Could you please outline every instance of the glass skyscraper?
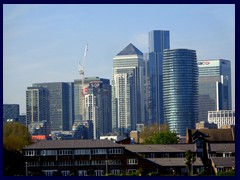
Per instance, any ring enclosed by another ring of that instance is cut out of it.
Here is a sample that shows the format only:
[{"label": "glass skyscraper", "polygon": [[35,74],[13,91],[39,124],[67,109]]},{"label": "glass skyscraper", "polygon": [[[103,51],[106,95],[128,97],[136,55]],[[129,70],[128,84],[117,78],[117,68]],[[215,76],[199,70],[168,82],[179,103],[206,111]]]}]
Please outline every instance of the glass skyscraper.
[{"label": "glass skyscraper", "polygon": [[208,111],[231,110],[232,105],[231,98],[231,64],[229,60],[219,59],[212,59],[210,60],[198,60],[199,78],[199,121],[207,121],[208,115]]},{"label": "glass skyscraper", "polygon": [[155,123],[159,124],[164,122],[163,107],[163,101],[162,80],[162,70],[163,54],[163,50],[165,49],[169,49],[170,47],[170,35],[169,31],[163,30],[154,30],[149,32],[149,53],[146,54],[146,66],[147,64],[146,71],[147,69],[146,76],[146,120],[147,118],[146,123],[149,124],[155,124]]},{"label": "glass skyscraper", "polygon": [[119,53],[113,58],[113,69],[112,92],[112,123],[113,131],[117,131],[122,135],[124,135],[132,130],[136,130],[136,123],[144,123],[145,119],[144,102],[144,66],[143,53],[139,50],[131,43],[126,47]]},{"label": "glass skyscraper", "polygon": [[49,90],[49,113],[50,119],[51,131],[68,131],[72,129],[73,122],[74,118],[74,104],[73,99],[74,101],[73,94],[73,83],[71,82],[51,82],[47,83],[37,83],[33,84],[33,87],[43,87]]},{"label": "glass skyscraper", "polygon": [[163,89],[164,111],[164,119],[169,126],[170,131],[176,131],[176,133],[182,136],[186,136],[186,128],[193,129],[195,128],[195,124],[197,120],[198,116],[198,71],[196,54],[196,50],[182,49],[175,49],[171,50],[164,50],[163,59]]},{"label": "glass skyscraper", "polygon": [[97,77],[85,77],[83,87],[82,86],[82,80],[74,80],[74,90],[75,98],[74,102],[75,106],[75,115],[74,128],[78,126],[82,126],[87,121],[92,121],[93,127],[93,139],[99,139],[101,135],[104,135],[111,132],[111,95],[111,88],[110,81],[111,80]]}]

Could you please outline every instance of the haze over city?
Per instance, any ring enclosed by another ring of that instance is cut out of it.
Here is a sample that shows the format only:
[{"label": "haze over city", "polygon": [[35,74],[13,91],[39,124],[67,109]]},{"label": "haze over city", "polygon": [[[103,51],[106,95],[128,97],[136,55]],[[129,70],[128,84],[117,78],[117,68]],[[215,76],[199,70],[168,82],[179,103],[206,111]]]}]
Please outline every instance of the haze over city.
[{"label": "haze over city", "polygon": [[197,54],[197,59],[201,60],[208,59],[226,59],[231,61],[232,71],[232,106],[235,110],[235,5],[225,4],[220,5],[216,4],[196,5],[192,4],[172,5],[162,4],[148,5],[144,4],[132,5],[85,5],[81,4],[75,5],[43,5],[33,5],[21,4],[17,5],[3,4],[3,92],[4,104],[20,104],[20,112],[25,113],[25,90],[34,83],[49,82],[72,82],[76,79],[79,79],[78,67],[78,62],[83,58],[84,48],[88,43],[88,52],[85,64],[85,77],[90,76],[96,76],[104,78],[112,79],[113,58],[125,47],[131,42],[140,50],[144,53],[148,53],[148,32],[152,30],[170,30],[170,48],[186,48],[196,50]]}]

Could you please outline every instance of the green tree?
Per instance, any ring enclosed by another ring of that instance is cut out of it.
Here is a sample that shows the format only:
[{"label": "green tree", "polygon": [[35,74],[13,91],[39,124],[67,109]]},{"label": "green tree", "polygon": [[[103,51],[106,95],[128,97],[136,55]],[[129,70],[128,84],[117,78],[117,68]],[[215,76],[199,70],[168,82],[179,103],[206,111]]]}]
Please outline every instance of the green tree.
[{"label": "green tree", "polygon": [[168,131],[164,131],[166,132],[156,132],[152,134],[152,135],[145,139],[143,143],[146,144],[177,144],[179,140],[179,139],[176,133],[174,132]]},{"label": "green tree", "polygon": [[4,124],[3,129],[3,147],[4,145],[3,152],[3,161],[4,170],[3,175],[8,176],[25,175],[25,165],[24,160],[22,154],[22,148],[23,148],[31,143],[31,136],[27,128],[23,125],[17,122],[8,122]]},{"label": "green tree", "polygon": [[193,169],[192,169],[194,161],[195,163],[196,158],[194,153],[190,150],[189,150],[185,152],[185,165],[187,166],[188,170],[188,175],[191,175],[191,172],[193,175]]},{"label": "green tree", "polygon": [[142,139],[143,144],[174,144],[178,143],[179,139],[176,133],[171,131],[169,131],[168,125],[164,124],[162,124],[159,128],[158,125],[154,124],[154,125],[143,127],[145,128],[141,131],[140,135],[141,141]]},{"label": "green tree", "polygon": [[23,148],[31,143],[31,136],[26,126],[23,125],[17,122],[8,122],[4,124],[3,129],[3,145],[6,150],[13,151],[21,151],[22,149]]}]

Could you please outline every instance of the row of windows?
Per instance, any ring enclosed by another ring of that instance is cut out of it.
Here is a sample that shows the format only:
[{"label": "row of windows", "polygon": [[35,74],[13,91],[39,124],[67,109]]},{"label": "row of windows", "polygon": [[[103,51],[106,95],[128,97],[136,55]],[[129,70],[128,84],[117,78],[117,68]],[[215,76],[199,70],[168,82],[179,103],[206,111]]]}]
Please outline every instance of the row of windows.
[{"label": "row of windows", "polygon": [[[35,156],[39,155],[44,156],[61,155],[79,155],[102,154],[107,154],[108,151],[108,154],[123,154],[123,149],[119,148],[114,148],[112,149],[85,149],[67,150],[40,150],[42,151],[29,150],[25,151],[25,156]],[[40,155],[39,153],[40,151]]]},{"label": "row of windows", "polygon": [[[41,166],[39,165],[46,166],[73,166],[73,165],[77,166],[81,166],[98,165],[106,165],[107,162],[107,165],[122,165],[121,160],[91,160],[93,161],[87,160],[80,160],[78,161],[57,161],[43,161],[40,165],[40,162],[27,162],[26,166],[27,165],[28,167]],[[129,165],[136,164],[137,164],[137,159],[130,159],[128,163]]]}]

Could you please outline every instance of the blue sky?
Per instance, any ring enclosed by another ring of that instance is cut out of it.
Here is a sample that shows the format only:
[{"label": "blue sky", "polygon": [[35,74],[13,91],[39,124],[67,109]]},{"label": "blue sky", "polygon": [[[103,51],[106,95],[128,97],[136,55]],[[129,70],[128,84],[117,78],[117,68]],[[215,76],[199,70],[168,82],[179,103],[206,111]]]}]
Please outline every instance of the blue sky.
[{"label": "blue sky", "polygon": [[81,4],[69,5],[66,4],[60,5],[31,4],[33,5],[21,4],[17,5],[3,4],[3,103],[9,103],[20,104],[20,109],[21,113],[25,113],[25,90],[34,83],[43,82],[71,82],[79,78],[78,69],[78,61],[83,59],[84,47],[88,43],[88,52],[85,64],[85,76],[96,76],[104,78],[112,79],[112,74],[113,58],[117,54],[131,42],[140,50],[144,53],[148,52],[148,32],[152,30],[170,30],[170,45],[171,49],[178,48],[186,48],[196,50],[198,59],[216,59],[218,58],[231,60],[232,66],[232,85],[233,107],[235,110],[235,5],[225,4],[220,5],[216,4],[197,5],[192,3],[191,5],[185,4],[180,5],[162,4],[104,5],[85,5]]}]

